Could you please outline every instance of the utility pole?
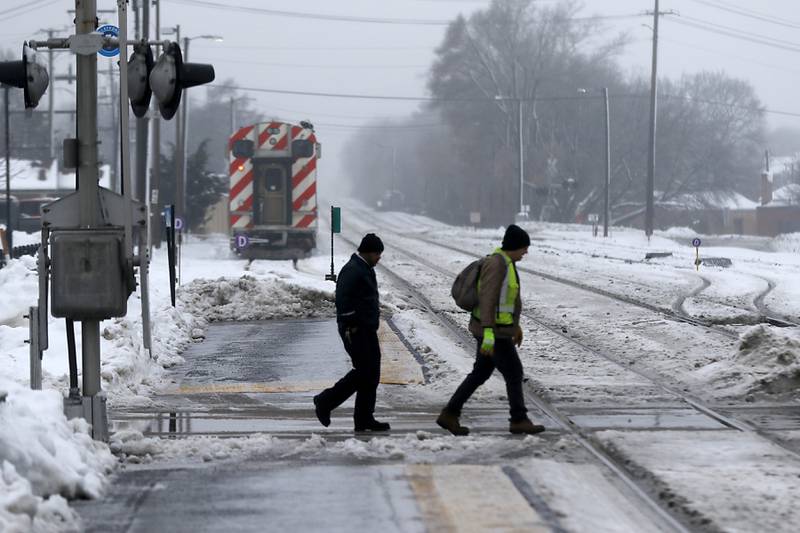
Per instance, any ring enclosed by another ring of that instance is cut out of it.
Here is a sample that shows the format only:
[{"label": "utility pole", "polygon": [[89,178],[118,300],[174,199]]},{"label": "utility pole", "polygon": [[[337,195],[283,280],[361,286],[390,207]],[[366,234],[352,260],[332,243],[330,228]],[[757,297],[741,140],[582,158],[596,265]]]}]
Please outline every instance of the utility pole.
[{"label": "utility pole", "polygon": [[[76,92],[77,108],[78,173],[79,223],[80,228],[92,228],[100,225],[97,214],[101,212],[99,204],[97,106],[97,54],[77,55],[77,88]],[[100,362],[100,320],[83,320],[81,329],[82,345],[83,397],[91,402],[101,391]],[[93,33],[96,26],[97,9],[96,0],[76,0],[76,35]]]},{"label": "utility pole", "polygon": [[605,182],[604,215],[604,221],[603,236],[608,237],[609,222],[610,216],[610,195],[611,173],[611,159],[610,136],[610,116],[608,88],[604,86],[603,91],[605,115],[605,146],[606,150],[605,159],[606,167]]},{"label": "utility pole", "polygon": [[650,122],[647,177],[646,190],[645,231],[648,238],[653,234],[654,226],[654,204],[656,141],[657,115],[657,71],[659,18],[663,15],[676,14],[672,10],[664,12],[659,11],[659,0],[655,0],[652,48],[651,83],[650,108]]},{"label": "utility pole", "polygon": [[119,153],[120,147],[120,131],[118,123],[117,114],[118,109],[116,89],[115,85],[113,67],[113,61],[108,61],[108,74],[111,104],[111,121],[113,142],[113,166],[111,170],[110,190],[121,194],[120,175],[120,157]]},{"label": "utility pole", "polygon": [[[147,115],[136,120],[136,174],[135,197],[143,202],[148,202],[147,175],[148,166],[147,164],[149,119]],[[150,0],[143,0],[142,5],[142,26],[141,33],[142,39],[149,40],[150,12]]]},{"label": "utility pole", "polygon": [[[181,173],[177,176],[181,184],[181,194],[179,195],[180,211],[184,226],[182,230],[181,234],[188,233],[188,224],[186,194],[187,182],[187,172],[188,160],[187,155],[188,145],[188,121],[190,109],[189,95],[189,91],[185,91],[183,95],[183,101],[181,105],[181,149],[180,153],[181,161]],[[184,37],[183,57],[184,61],[189,61],[189,49],[190,41],[189,37]]]},{"label": "utility pole", "polygon": [[[182,118],[185,111],[185,103],[182,103],[178,108],[175,122],[176,136],[176,140],[174,156],[175,162],[175,178],[176,182],[174,204],[177,218],[183,219],[185,224],[183,206],[184,187],[183,178],[185,161],[183,155],[183,140],[184,134],[182,126],[183,121]],[[181,43],[181,38],[180,34],[181,30],[180,25],[176,25],[175,30],[176,42]],[[185,101],[186,93],[182,95]]]},{"label": "utility pole", "polygon": [[9,93],[10,87],[4,84],[4,111],[5,133],[5,165],[6,213],[6,242],[9,249],[4,251],[9,258],[13,258],[12,250],[13,250],[13,228],[11,216],[11,196],[10,181],[11,177],[10,166],[10,116]]},{"label": "utility pole", "polygon": [[[48,120],[49,142],[49,154],[51,161],[55,159],[56,155],[55,144],[54,115],[55,87],[54,81],[51,85],[48,95]],[[48,72],[52,74],[54,71],[54,53],[53,49],[48,49]],[[46,32],[49,39],[53,38],[55,31],[52,29],[47,29]]]},{"label": "utility pole", "polygon": [[524,210],[524,155],[523,132],[523,101],[521,98],[517,98],[518,107],[519,153],[519,196],[520,204],[518,217],[522,220],[527,217]]},{"label": "utility pole", "polygon": [[655,0],[652,47],[651,84],[650,107],[650,121],[648,155],[648,162],[646,192],[645,232],[648,239],[652,236],[654,227],[654,192],[655,170],[656,129],[657,115],[657,68],[658,46],[658,27],[660,14],[659,9],[659,0]]},{"label": "utility pole", "polygon": [[[159,249],[161,244],[161,211],[160,188],[160,178],[161,174],[160,167],[160,115],[158,111],[158,104],[155,100],[153,103],[152,136],[152,167],[150,175],[150,239],[148,250],[154,245]],[[160,32],[160,0],[152,0],[155,7],[155,37],[157,42],[161,41]],[[160,56],[161,50],[160,45],[156,45],[156,56]]]}]

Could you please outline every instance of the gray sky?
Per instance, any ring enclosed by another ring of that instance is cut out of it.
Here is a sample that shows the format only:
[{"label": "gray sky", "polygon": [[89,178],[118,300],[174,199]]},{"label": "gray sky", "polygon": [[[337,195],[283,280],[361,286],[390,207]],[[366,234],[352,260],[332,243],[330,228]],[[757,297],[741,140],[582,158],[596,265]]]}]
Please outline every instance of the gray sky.
[{"label": "gray sky", "polygon": [[[402,20],[446,21],[488,5],[488,0],[311,0],[296,2],[269,0],[207,0],[229,9],[199,7],[180,0],[162,0],[162,28],[180,23],[184,35],[220,34],[226,39],[221,43],[197,40],[191,44],[191,60],[214,63],[218,82],[231,78],[240,86],[319,92],[382,95],[425,95],[425,72],[432,59],[434,49],[441,41],[445,26],[432,24],[379,24],[301,18],[237,11],[236,6],[317,14]],[[767,108],[800,114],[800,106],[795,97],[800,76],[800,36],[795,35],[800,27],[800,7],[797,0],[661,0],[661,10],[677,10],[684,24],[662,18],[659,64],[660,75],[674,78],[704,69],[722,70],[751,82]],[[321,172],[338,173],[339,164],[334,164],[343,142],[356,125],[377,117],[405,116],[417,107],[415,102],[342,99],[278,94],[251,93],[266,114],[292,120],[309,119],[316,124],[320,141],[327,146]],[[72,17],[65,12],[74,7],[74,0],[1,0],[0,5],[0,47],[19,49],[23,39],[35,37],[40,28],[69,25]],[[605,20],[609,37],[625,30],[632,41],[619,60],[624,70],[632,74],[650,75],[650,16]],[[635,15],[653,9],[653,0],[585,0],[583,15]],[[786,41],[780,45],[797,51],[767,46],[684,25],[697,22],[717,24],[717,31],[743,33],[758,41],[763,36]],[[800,127],[800,117],[768,114],[769,125]],[[98,0],[99,8],[116,8],[114,0]],[[8,14],[1,14],[22,5],[31,6]],[[730,11],[747,10],[751,16],[737,14]],[[117,16],[106,15],[102,18],[113,23]]]}]

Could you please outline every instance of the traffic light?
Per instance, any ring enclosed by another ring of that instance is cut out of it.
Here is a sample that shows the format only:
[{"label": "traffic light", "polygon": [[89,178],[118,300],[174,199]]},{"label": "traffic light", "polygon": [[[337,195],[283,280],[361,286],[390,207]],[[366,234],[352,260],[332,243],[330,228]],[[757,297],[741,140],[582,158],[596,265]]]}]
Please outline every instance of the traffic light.
[{"label": "traffic light", "polygon": [[0,82],[15,87],[24,89],[25,108],[36,108],[49,83],[49,77],[45,68],[36,62],[34,51],[25,44],[23,48],[22,61],[16,61],[0,62]]},{"label": "traffic light", "polygon": [[215,78],[213,65],[193,63],[184,63],[181,50],[177,43],[171,42],[166,47],[164,52],[158,60],[150,75],[150,86],[158,99],[160,111],[164,119],[169,120],[175,115],[179,106],[183,89],[212,82]]},{"label": "traffic light", "polygon": [[140,118],[145,116],[149,107],[152,95],[152,90],[149,82],[149,78],[155,64],[153,53],[151,47],[143,42],[135,45],[134,50],[128,62],[128,86],[129,98],[134,115]]}]

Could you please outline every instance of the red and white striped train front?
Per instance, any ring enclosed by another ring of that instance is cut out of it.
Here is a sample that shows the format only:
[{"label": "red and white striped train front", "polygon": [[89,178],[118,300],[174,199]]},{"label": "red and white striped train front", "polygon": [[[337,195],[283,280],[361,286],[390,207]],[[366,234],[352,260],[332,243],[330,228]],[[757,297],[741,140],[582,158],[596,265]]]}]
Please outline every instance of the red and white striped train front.
[{"label": "red and white striped train front", "polygon": [[317,215],[316,178],[318,147],[313,130],[306,122],[301,126],[282,122],[273,121],[243,127],[230,136],[228,148],[230,169],[229,218],[232,248],[241,255],[250,258],[295,259],[308,256],[316,244]]}]

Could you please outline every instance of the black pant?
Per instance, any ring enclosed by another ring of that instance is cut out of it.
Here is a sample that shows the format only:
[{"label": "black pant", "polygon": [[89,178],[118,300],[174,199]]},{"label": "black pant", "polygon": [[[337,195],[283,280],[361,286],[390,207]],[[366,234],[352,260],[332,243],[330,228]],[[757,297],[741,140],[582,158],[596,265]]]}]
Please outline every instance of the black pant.
[{"label": "black pant", "polygon": [[522,365],[512,339],[498,337],[495,342],[494,355],[488,356],[480,353],[482,339],[477,340],[477,352],[476,359],[473,369],[459,386],[448,403],[447,409],[459,417],[463,406],[479,386],[487,381],[496,367],[501,373],[505,380],[510,409],[511,421],[518,421],[528,418],[522,389],[523,371]]},{"label": "black pant", "polygon": [[380,379],[380,366],[381,354],[377,335],[377,331],[367,328],[358,327],[355,333],[351,333],[349,343],[345,335],[345,330],[340,328],[339,332],[347,352],[351,358],[354,368],[334,385],[319,394],[318,401],[329,410],[333,410],[347,400],[352,394],[356,393],[354,420],[357,425],[373,421],[376,399],[376,392]]}]

